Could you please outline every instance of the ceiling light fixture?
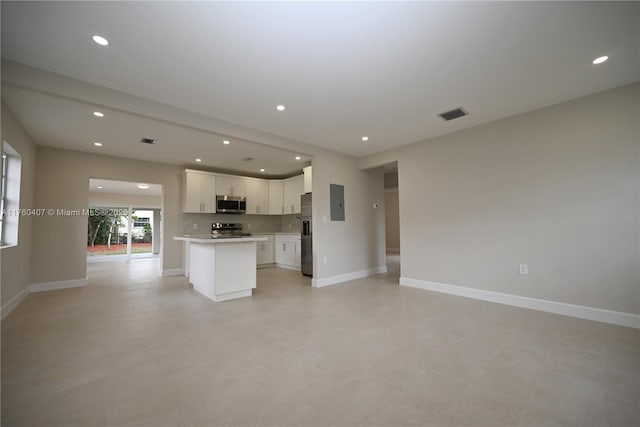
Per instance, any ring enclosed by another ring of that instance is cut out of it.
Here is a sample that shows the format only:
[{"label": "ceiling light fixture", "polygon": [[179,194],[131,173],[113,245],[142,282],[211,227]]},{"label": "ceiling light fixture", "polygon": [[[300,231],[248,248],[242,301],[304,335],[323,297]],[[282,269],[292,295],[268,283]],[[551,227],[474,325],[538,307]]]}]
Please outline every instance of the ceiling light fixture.
[{"label": "ceiling light fixture", "polygon": [[104,113],[98,111],[94,111],[93,114],[94,116],[102,118],[103,116],[104,118]]},{"label": "ceiling light fixture", "polygon": [[229,145],[230,143],[230,141],[226,140],[225,140],[222,142],[226,145]]},{"label": "ceiling light fixture", "polygon": [[105,38],[99,35],[93,35],[92,38],[94,42],[102,46],[106,46],[109,45],[109,41]]},{"label": "ceiling light fixture", "polygon": [[277,107],[276,107],[278,111],[283,111],[285,110],[285,106],[283,105],[277,105]]},{"label": "ceiling light fixture", "polygon": [[367,141],[369,140],[368,136],[363,136],[362,139],[362,141]]},{"label": "ceiling light fixture", "polygon": [[265,170],[266,169],[262,168],[261,167],[260,172],[265,172]]},{"label": "ceiling light fixture", "polygon": [[296,156],[295,159],[297,160],[301,160],[301,157],[300,156]]},{"label": "ceiling light fixture", "polygon": [[196,158],[195,160],[196,162],[200,162],[203,160],[199,158]]},{"label": "ceiling light fixture", "polygon": [[147,184],[137,184],[137,188],[144,190],[148,189],[151,187]]},{"label": "ceiling light fixture", "polygon": [[596,65],[606,62],[608,60],[608,56],[604,55],[606,56],[601,56],[597,58],[592,61],[593,64]]},{"label": "ceiling light fixture", "polygon": [[103,189],[103,186],[98,186],[95,188],[99,189]]},{"label": "ceiling light fixture", "polygon": [[98,142],[94,142],[93,145],[97,147],[101,147],[102,145],[102,143]]}]

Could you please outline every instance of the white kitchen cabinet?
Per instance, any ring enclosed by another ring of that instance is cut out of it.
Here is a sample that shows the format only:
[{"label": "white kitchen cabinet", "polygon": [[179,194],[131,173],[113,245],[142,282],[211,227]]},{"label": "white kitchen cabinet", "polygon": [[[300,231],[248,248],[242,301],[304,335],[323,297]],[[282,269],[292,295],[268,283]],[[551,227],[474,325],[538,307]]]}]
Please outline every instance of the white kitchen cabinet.
[{"label": "white kitchen cabinet", "polygon": [[269,182],[265,180],[255,179],[247,179],[246,184],[246,214],[269,214]]},{"label": "white kitchen cabinet", "polygon": [[265,235],[259,234],[253,236],[262,237],[267,237],[267,241],[257,242],[257,263],[258,267],[263,267],[271,265],[275,263],[274,242],[274,235]]},{"label": "white kitchen cabinet", "polygon": [[217,195],[225,195],[241,197],[246,197],[246,179],[242,177],[218,176],[216,185],[217,191]]},{"label": "white kitchen cabinet", "polygon": [[312,191],[312,166],[308,166],[304,168],[303,167],[304,179],[304,185],[303,192],[304,194],[313,192]]},{"label": "white kitchen cabinet", "polygon": [[184,178],[184,189],[183,212],[188,213],[216,213],[216,208],[215,198],[216,196],[216,179],[215,175],[199,171],[186,170]]},{"label": "white kitchen cabinet", "polygon": [[275,261],[277,266],[283,268],[295,270],[301,270],[301,241],[299,235],[278,235],[275,236]]},{"label": "white kitchen cabinet", "polygon": [[279,180],[270,180],[269,183],[269,214],[275,215],[279,215],[284,214],[284,185],[283,181]]},{"label": "white kitchen cabinet", "polygon": [[285,180],[283,189],[284,197],[284,213],[287,214],[300,213],[300,197],[304,192],[304,178],[302,175]]}]

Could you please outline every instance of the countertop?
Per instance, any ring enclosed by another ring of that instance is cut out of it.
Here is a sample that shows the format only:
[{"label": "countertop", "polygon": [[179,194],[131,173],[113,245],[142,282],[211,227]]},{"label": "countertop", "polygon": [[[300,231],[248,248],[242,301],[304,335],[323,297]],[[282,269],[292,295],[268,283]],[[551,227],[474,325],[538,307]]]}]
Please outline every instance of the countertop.
[{"label": "countertop", "polygon": [[213,239],[208,235],[186,235],[184,236],[177,236],[173,237],[174,240],[178,240],[193,243],[218,244],[227,243],[254,242],[262,241],[266,241],[268,239],[265,237],[260,237],[248,236],[244,237],[222,238]]},{"label": "countertop", "polygon": [[261,232],[259,233],[253,233],[253,235],[285,235],[300,236],[301,233],[299,232]]}]

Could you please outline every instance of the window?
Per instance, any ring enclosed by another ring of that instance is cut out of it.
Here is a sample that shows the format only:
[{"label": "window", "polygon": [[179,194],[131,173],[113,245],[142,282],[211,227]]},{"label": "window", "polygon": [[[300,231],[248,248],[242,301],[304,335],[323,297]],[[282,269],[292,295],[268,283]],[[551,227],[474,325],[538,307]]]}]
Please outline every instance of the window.
[{"label": "window", "polygon": [[18,242],[18,232],[20,200],[21,157],[6,141],[2,141],[2,151],[1,149],[2,160],[1,164],[2,170],[0,188],[0,247],[16,246]]}]

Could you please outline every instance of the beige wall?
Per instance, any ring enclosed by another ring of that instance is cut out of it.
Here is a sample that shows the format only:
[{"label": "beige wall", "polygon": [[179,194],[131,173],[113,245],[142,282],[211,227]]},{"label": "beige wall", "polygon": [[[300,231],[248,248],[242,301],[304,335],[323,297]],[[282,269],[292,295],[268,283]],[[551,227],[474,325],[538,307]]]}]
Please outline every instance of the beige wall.
[{"label": "beige wall", "polygon": [[386,250],[390,253],[396,253],[400,251],[400,238],[399,215],[399,193],[397,189],[395,190],[389,190],[385,191],[385,232]]},{"label": "beige wall", "polygon": [[[163,185],[163,221],[162,236],[167,236],[162,240],[163,250],[162,269],[167,270],[182,268],[182,243],[172,240],[172,236],[181,234],[181,174],[183,169],[177,166],[111,157],[38,146],[37,154],[38,170],[36,185],[36,206],[47,208],[80,209],[89,207],[89,179],[93,178],[140,182],[146,182]],[[56,216],[37,218],[34,223],[34,232],[38,237],[38,244],[33,246],[33,263],[32,282],[37,283],[78,279],[86,278],[86,240],[87,218],[83,216]]]},{"label": "beige wall", "polygon": [[[30,283],[32,238],[34,217],[24,216],[19,218],[18,245],[0,250],[1,278],[1,302],[2,306],[28,287]],[[1,118],[2,140],[6,141],[21,155],[21,175],[20,208],[33,208],[38,206],[34,204],[34,194],[36,163],[36,147],[34,143],[29,137],[10,111],[2,103]]]},{"label": "beige wall", "polygon": [[[398,160],[400,196],[401,268],[404,277],[500,292],[629,313],[640,313],[639,240],[640,196],[639,139],[639,83],[571,101],[364,158],[360,166],[367,168]],[[518,263],[529,264],[529,276],[518,275]]]},{"label": "beige wall", "polygon": [[396,170],[395,172],[391,172],[387,173],[384,174],[384,188],[387,189],[397,188],[398,186],[398,174]]},{"label": "beige wall", "polygon": [[[384,179],[382,170],[370,171],[359,170],[357,159],[343,155],[326,153],[315,156],[313,160],[313,244],[314,276],[316,280],[385,266],[384,211],[382,207],[384,199]],[[330,184],[339,184],[344,186],[345,202],[345,221],[330,221],[329,192]],[[328,264],[322,264],[323,256],[327,256]],[[376,209],[372,208],[375,201],[381,206]],[[328,218],[326,224],[321,220],[324,215]]]},{"label": "beige wall", "polygon": [[161,208],[162,204],[162,196],[150,196],[126,194],[122,194],[98,192],[89,192],[89,206],[94,207],[126,207],[131,206],[135,208]]}]

